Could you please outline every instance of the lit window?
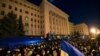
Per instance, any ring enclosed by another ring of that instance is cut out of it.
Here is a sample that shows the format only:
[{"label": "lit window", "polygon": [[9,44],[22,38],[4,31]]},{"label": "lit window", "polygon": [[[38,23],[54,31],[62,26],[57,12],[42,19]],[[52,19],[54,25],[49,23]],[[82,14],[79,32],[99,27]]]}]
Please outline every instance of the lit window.
[{"label": "lit window", "polygon": [[30,19],[27,17],[24,19],[27,21]]}]

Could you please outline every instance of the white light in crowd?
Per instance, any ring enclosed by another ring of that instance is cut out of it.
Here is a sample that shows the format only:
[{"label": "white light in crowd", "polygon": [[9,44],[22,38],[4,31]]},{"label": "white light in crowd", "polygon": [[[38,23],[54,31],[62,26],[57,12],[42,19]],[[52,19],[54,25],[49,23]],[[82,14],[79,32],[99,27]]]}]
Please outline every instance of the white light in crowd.
[{"label": "white light in crowd", "polygon": [[82,39],[85,39],[85,36],[82,36]]},{"label": "white light in crowd", "polygon": [[7,53],[10,53],[12,51],[7,51]]},{"label": "white light in crowd", "polygon": [[3,48],[0,48],[0,52],[2,49]]}]

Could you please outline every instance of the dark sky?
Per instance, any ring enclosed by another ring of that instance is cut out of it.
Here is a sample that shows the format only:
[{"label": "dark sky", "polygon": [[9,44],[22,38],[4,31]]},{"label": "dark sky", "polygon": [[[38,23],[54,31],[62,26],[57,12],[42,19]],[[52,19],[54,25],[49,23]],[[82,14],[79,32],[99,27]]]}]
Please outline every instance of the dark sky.
[{"label": "dark sky", "polygon": [[[99,27],[100,29],[100,21],[99,23],[100,19],[100,1],[98,0],[49,0],[49,2],[53,4],[65,12],[69,14],[70,17],[69,18],[70,21],[75,23],[76,24],[83,22],[84,22],[90,26]],[[29,0],[29,1],[38,5],[39,5],[39,2],[40,4],[42,0]]]}]

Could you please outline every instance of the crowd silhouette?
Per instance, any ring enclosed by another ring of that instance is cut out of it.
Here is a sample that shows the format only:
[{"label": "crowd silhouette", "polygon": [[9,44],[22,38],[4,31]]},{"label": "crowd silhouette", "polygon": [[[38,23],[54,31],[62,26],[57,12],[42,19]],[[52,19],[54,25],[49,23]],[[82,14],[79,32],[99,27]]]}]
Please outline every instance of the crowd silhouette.
[{"label": "crowd silhouette", "polygon": [[86,38],[82,39],[82,38],[75,37],[69,36],[71,37],[67,37],[63,38],[63,37],[59,39],[55,38],[54,39],[52,38],[45,38],[45,41],[40,43],[38,43],[31,45],[20,45],[16,48],[12,50],[10,50],[8,46],[8,48],[0,48],[0,56],[60,56],[61,52],[61,45],[60,47],[61,42],[60,44],[61,40],[65,40],[66,41],[75,47],[83,53],[84,53],[85,56],[100,56],[100,42],[96,40],[91,40]]}]

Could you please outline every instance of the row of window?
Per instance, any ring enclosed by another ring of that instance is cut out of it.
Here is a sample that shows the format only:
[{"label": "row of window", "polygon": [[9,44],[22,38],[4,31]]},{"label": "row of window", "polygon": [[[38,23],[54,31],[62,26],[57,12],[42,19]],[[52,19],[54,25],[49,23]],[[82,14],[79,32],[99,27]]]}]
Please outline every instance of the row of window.
[{"label": "row of window", "polygon": [[[34,28],[41,28],[42,30],[43,26],[38,25],[34,25]],[[28,27],[30,25],[27,23],[25,23],[25,26]],[[31,24],[32,29],[33,28],[33,24]]]},{"label": "row of window", "polygon": [[49,11],[49,15],[56,17],[60,19],[64,19],[65,21],[65,18],[52,11]]},{"label": "row of window", "polygon": [[[38,31],[34,30],[36,31],[31,31],[32,36],[33,34],[37,35],[42,34],[44,33],[42,31]],[[27,30],[24,32],[27,34],[30,32]]]},{"label": "row of window", "polygon": [[[36,11],[39,12],[41,11],[39,10],[34,8],[22,3],[15,0],[16,1],[11,0],[10,1],[20,5],[22,6],[22,5],[26,7]],[[34,7],[36,7],[35,4]]]},{"label": "row of window", "polygon": [[[34,19],[35,24],[37,21],[37,23],[41,23],[41,24],[45,22],[42,20],[40,20]],[[29,21],[29,17],[26,17],[25,20],[28,21]],[[31,22],[33,22],[33,18],[31,18]]]},{"label": "row of window", "polygon": [[[62,21],[59,21],[55,20],[57,21],[53,20],[49,19],[51,20],[49,20],[50,24],[62,26],[66,25],[67,24],[63,22],[65,21],[60,22]],[[59,25],[59,23],[60,23],[60,24]]]},{"label": "row of window", "polygon": [[[42,21],[34,19],[35,24],[37,21],[37,23],[41,23],[41,24],[45,22],[43,21]],[[33,22],[33,19],[30,20]]]},{"label": "row of window", "polygon": [[[42,16],[35,14],[34,15],[35,17],[42,18]],[[5,8],[6,6],[6,4],[4,3],[2,3],[2,7]],[[16,11],[18,11],[18,8],[16,7],[13,9]],[[29,11],[25,11],[25,14],[29,14]],[[9,5],[9,9],[12,9],[12,7],[13,6]],[[22,14],[23,10],[22,9],[19,10]],[[33,13],[31,13],[31,16],[33,16]]]}]

